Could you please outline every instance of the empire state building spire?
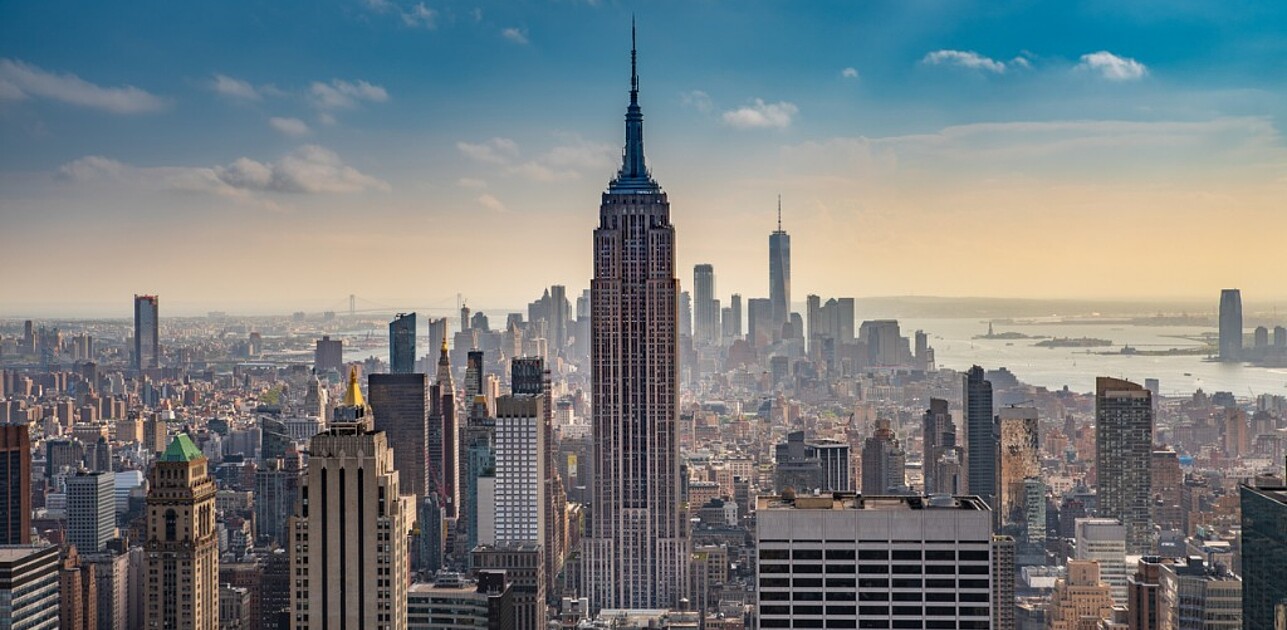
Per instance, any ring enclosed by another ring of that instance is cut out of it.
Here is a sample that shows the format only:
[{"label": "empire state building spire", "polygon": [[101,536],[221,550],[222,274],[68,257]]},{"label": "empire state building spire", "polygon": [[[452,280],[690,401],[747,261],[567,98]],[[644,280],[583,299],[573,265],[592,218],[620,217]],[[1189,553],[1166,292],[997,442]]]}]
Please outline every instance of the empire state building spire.
[{"label": "empire state building spire", "polygon": [[652,178],[646,167],[643,145],[643,116],[638,102],[639,82],[637,70],[637,51],[634,25],[632,20],[631,78],[630,87],[630,100],[625,118],[626,128],[622,167],[609,186],[609,192],[617,193],[632,192],[657,192],[661,189]]}]

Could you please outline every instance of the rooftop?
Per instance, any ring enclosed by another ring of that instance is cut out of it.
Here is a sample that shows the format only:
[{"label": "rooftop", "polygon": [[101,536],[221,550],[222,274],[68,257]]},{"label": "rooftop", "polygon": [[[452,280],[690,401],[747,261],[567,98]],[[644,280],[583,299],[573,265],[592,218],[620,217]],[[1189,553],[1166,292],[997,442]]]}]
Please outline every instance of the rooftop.
[{"label": "rooftop", "polygon": [[205,456],[186,433],[180,433],[174,438],[161,456],[160,461],[167,462],[189,462]]},{"label": "rooftop", "polygon": [[892,510],[964,510],[987,511],[988,507],[976,496],[958,496],[942,495],[920,496],[880,495],[865,496],[855,493],[834,493],[818,495],[797,495],[793,497],[773,496],[760,496],[756,505],[759,510],[774,509],[845,510],[865,510],[869,511]]}]

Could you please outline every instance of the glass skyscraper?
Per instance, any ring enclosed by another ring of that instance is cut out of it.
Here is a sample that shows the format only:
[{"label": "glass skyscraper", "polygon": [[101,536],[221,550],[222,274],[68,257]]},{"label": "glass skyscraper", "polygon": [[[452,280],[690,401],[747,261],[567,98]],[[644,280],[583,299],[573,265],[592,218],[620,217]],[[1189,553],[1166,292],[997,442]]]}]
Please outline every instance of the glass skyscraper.
[{"label": "glass skyscraper", "polygon": [[390,351],[390,372],[394,374],[410,374],[415,371],[416,351],[416,313],[398,313],[389,325]]}]

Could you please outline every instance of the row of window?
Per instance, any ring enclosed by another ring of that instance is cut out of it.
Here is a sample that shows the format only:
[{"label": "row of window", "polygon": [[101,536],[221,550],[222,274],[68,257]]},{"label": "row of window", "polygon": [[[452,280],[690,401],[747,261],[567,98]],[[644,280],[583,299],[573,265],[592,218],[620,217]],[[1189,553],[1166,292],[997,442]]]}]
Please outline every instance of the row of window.
[{"label": "row of window", "polygon": [[825,572],[829,574],[851,574],[855,573],[865,574],[956,575],[988,575],[992,569],[988,564],[945,564],[935,565],[913,564],[900,565],[872,564],[761,564],[760,574],[796,574],[821,573]]},{"label": "row of window", "polygon": [[906,602],[918,602],[922,601],[938,603],[988,603],[990,599],[990,592],[952,592],[900,591],[893,592],[885,591],[867,591],[861,592],[834,590],[824,591],[760,591],[759,601],[824,601],[838,601],[881,602],[885,601]]},{"label": "row of window", "polygon": [[939,606],[899,605],[892,606],[800,605],[761,604],[760,609],[761,616],[778,615],[809,615],[850,616],[856,615],[869,616],[913,616],[917,617],[930,616],[975,616],[988,617],[991,613],[990,608],[986,606]]},{"label": "row of window", "polygon": [[[907,578],[857,578],[827,578],[825,583],[827,588],[852,588],[856,586],[862,588],[900,588],[988,589],[990,584],[988,579],[955,579],[933,578],[929,579]],[[761,577],[760,582],[761,588],[821,588],[825,584],[822,578],[813,578]]]},{"label": "row of window", "polygon": [[882,629],[907,630],[990,630],[992,620],[931,620],[909,619],[865,619],[861,620],[847,619],[826,619],[824,624],[824,619],[761,619],[759,623],[760,628],[835,628],[847,629],[856,628],[878,630]]},{"label": "row of window", "polygon": [[[931,549],[922,551],[918,549],[826,549],[825,560],[886,560],[943,561],[989,561],[990,553],[988,549],[974,550],[964,549],[959,551],[954,549],[940,550]],[[817,560],[824,559],[824,549],[776,549],[762,548],[759,552],[760,560]]]}]

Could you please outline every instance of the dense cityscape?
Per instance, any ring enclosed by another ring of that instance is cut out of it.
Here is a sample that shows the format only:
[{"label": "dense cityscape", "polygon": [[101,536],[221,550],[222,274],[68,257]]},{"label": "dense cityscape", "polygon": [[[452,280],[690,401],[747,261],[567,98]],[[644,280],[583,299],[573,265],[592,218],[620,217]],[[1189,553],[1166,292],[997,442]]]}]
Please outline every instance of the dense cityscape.
[{"label": "dense cityscape", "polygon": [[[593,278],[519,289],[533,298],[524,310],[483,311],[460,295],[454,308],[429,312],[364,304],[359,287],[335,309],[249,316],[221,310],[201,316],[168,314],[165,294],[122,295],[116,316],[0,318],[0,628],[508,630],[856,628],[919,630],[1287,630],[1287,315],[1245,307],[1237,287],[1214,293],[1203,312],[1069,313],[1059,317],[969,316],[978,334],[944,366],[945,334],[919,318],[915,327],[848,297],[798,293],[816,283],[792,272],[791,202],[764,198],[766,243],[755,244],[764,286],[727,292],[716,264],[676,267],[685,234],[671,221],[671,200],[645,158],[641,58],[632,27],[621,161],[600,195],[597,226],[578,238],[593,261]],[[1203,390],[1154,373],[1149,357],[1176,359],[1187,377],[1206,366],[1253,371],[1279,387]],[[1023,368],[997,352],[1031,346],[1066,360],[1094,389],[1028,383]],[[1131,345],[1131,326],[1174,327],[1175,348]],[[1108,339],[1047,331],[1099,321]],[[1136,361],[1132,372],[1099,370],[1106,357]],[[583,210],[591,212],[595,186],[586,185]],[[691,211],[676,195],[676,216]]]}]

